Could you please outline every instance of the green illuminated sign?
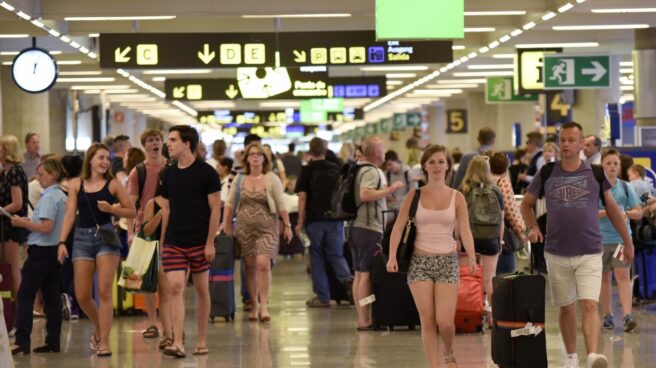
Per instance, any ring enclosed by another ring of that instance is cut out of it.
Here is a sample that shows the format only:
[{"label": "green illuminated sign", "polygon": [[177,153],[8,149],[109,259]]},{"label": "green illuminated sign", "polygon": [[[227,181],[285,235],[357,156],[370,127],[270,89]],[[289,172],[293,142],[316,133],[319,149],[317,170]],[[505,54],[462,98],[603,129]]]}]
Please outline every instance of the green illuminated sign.
[{"label": "green illuminated sign", "polygon": [[597,55],[575,56],[564,54],[546,55],[544,59],[543,77],[545,89],[557,89],[572,88],[576,89],[589,88],[606,88],[610,87],[610,59],[609,55]]},{"label": "green illuminated sign", "polygon": [[464,0],[450,0],[446,1],[426,0],[376,0],[376,40],[410,40],[443,39],[464,39]]}]

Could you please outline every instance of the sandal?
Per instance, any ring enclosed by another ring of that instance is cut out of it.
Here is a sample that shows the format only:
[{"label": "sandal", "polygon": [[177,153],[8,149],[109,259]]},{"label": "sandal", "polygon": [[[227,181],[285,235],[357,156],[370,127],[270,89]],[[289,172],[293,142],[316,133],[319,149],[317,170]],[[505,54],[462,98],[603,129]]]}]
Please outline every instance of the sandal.
[{"label": "sandal", "polygon": [[174,346],[169,346],[171,347],[168,347],[163,350],[163,354],[169,356],[176,358],[176,359],[181,358],[185,358],[186,354],[179,348]]},{"label": "sandal", "polygon": [[96,356],[99,357],[110,357],[112,356],[112,352],[107,348],[99,348],[96,353]]},{"label": "sandal", "polygon": [[162,350],[172,345],[173,345],[173,340],[170,338],[168,337],[164,337],[159,343],[159,349]]},{"label": "sandal", "polygon": [[454,356],[453,352],[449,354],[444,356],[444,362],[447,367],[454,368],[454,367],[457,368],[458,367],[455,356]]},{"label": "sandal", "polygon": [[330,306],[330,302],[322,302],[318,297],[314,297],[306,302],[306,306],[310,308],[329,308]]},{"label": "sandal", "polygon": [[206,355],[210,352],[209,351],[207,347],[196,347],[195,351],[191,354],[196,356],[201,355]]},{"label": "sandal", "polygon": [[96,339],[95,334],[96,333],[92,333],[90,337],[90,340],[89,345],[91,350],[96,351],[98,350],[98,344],[100,343],[100,339]]},{"label": "sandal", "polygon": [[144,338],[155,338],[159,337],[159,331],[157,327],[158,326],[152,325],[146,329],[142,334]]},{"label": "sandal", "polygon": [[374,324],[371,324],[367,326],[357,326],[356,330],[359,331],[371,331],[375,330],[375,328]]}]

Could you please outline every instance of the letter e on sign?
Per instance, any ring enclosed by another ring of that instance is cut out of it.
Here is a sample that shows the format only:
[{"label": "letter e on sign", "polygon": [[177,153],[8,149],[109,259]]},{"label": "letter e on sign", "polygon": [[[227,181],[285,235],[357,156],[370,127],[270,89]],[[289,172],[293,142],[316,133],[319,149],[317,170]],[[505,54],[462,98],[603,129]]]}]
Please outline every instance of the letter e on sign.
[{"label": "letter e on sign", "polygon": [[244,51],[245,55],[244,56],[245,64],[254,65],[260,65],[265,64],[266,60],[265,53],[265,44],[246,44],[244,47]]},{"label": "letter e on sign", "polygon": [[468,132],[467,125],[467,110],[447,110],[447,133],[454,134],[465,134]]}]

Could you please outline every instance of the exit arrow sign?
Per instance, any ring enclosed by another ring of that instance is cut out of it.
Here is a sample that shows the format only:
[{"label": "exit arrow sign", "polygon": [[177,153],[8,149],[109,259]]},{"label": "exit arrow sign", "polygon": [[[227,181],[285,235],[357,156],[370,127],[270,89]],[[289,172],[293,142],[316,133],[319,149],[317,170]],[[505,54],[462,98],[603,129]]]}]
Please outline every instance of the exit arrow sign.
[{"label": "exit arrow sign", "polygon": [[610,55],[602,55],[578,56],[563,54],[555,54],[553,55],[545,55],[544,60],[543,78],[545,85],[544,89],[580,89],[609,88],[611,83]]}]

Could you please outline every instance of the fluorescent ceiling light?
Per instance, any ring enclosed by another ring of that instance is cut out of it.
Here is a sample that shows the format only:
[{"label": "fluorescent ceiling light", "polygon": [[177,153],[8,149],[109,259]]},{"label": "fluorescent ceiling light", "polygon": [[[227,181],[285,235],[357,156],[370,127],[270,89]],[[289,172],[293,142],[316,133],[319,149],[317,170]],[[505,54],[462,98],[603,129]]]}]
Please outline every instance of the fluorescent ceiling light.
[{"label": "fluorescent ceiling light", "polygon": [[500,44],[500,42],[495,40],[495,41],[492,42],[487,46],[491,49],[493,49],[499,46]]},{"label": "fluorescent ceiling light", "polygon": [[481,72],[455,72],[454,71],[453,76],[458,77],[478,77],[499,76],[513,76],[515,72],[511,71],[483,71]]},{"label": "fluorescent ceiling light", "polygon": [[486,78],[481,78],[483,79],[450,79],[438,80],[437,83],[440,84],[447,84],[468,83],[486,83]]},{"label": "fluorescent ceiling light", "polygon": [[300,101],[271,101],[269,102],[262,102],[260,103],[260,107],[273,107],[290,108],[299,107],[300,105]]},{"label": "fluorescent ceiling light", "polygon": [[78,65],[82,64],[82,61],[78,60],[58,60],[56,61],[57,65]]},{"label": "fluorescent ceiling light", "polygon": [[610,8],[608,9],[592,9],[591,12],[594,13],[652,13],[656,12],[656,8]]},{"label": "fluorescent ceiling light", "polygon": [[420,95],[447,94],[451,94],[462,93],[462,89],[417,89],[412,92],[419,95]]},{"label": "fluorescent ceiling light", "polygon": [[526,24],[522,27],[524,31],[525,30],[529,30],[535,27],[536,25],[536,23],[532,21]]},{"label": "fluorescent ceiling light", "polygon": [[500,38],[499,37],[499,42],[504,43],[510,40],[511,38],[511,36],[509,35],[505,35]]},{"label": "fluorescent ceiling light", "polygon": [[28,38],[29,36],[29,34],[0,34],[0,38]]},{"label": "fluorescent ceiling light", "polygon": [[465,11],[464,14],[466,16],[492,16],[513,15],[525,15],[527,11],[519,10],[509,10],[507,11]]},{"label": "fluorescent ceiling light", "polygon": [[500,59],[514,59],[515,55],[516,54],[495,54],[491,56],[493,57],[491,58]]},{"label": "fluorescent ceiling light", "polygon": [[462,50],[466,48],[464,45],[453,45],[452,48],[452,50]]},{"label": "fluorescent ceiling light", "polygon": [[369,66],[360,68],[361,71],[420,71],[427,70],[430,68],[427,66],[414,66],[410,65],[408,66]]},{"label": "fluorescent ceiling light", "polygon": [[388,79],[392,79],[401,78],[399,79],[408,78],[412,78],[416,77],[416,74],[414,73],[390,73],[386,74],[386,76]]},{"label": "fluorescent ceiling light", "polygon": [[230,109],[235,107],[237,105],[233,102],[221,101],[199,101],[191,103],[195,108],[200,109]]},{"label": "fluorescent ceiling light", "polygon": [[2,65],[12,65],[13,63],[13,61],[5,61],[7,62],[2,62]]},{"label": "fluorescent ceiling light", "polygon": [[310,13],[306,14],[254,14],[242,15],[242,18],[250,19],[267,18],[337,18],[350,17],[353,15],[349,13]]},{"label": "fluorescent ceiling light", "polygon": [[69,88],[72,90],[79,90],[98,89],[102,90],[107,89],[130,89],[130,85],[74,85]]},{"label": "fluorescent ceiling light", "polygon": [[157,82],[164,82],[166,79],[166,77],[158,76],[157,77],[153,77],[152,80],[152,81]]},{"label": "fluorescent ceiling light", "polygon": [[556,15],[556,13],[552,12],[547,12],[549,13],[544,14],[542,18],[543,21],[546,21],[551,19],[555,17]]},{"label": "fluorescent ceiling light", "polygon": [[521,29],[517,29],[513,30],[510,34],[512,37],[516,37],[523,33],[523,30]]},{"label": "fluorescent ceiling light", "polygon": [[634,72],[633,68],[620,68],[620,73],[623,74],[633,74]]},{"label": "fluorescent ceiling light", "polygon": [[575,6],[571,3],[568,3],[558,8],[558,11],[559,13],[563,13],[573,8]]},{"label": "fluorescent ceiling light", "polygon": [[69,43],[71,40],[68,36],[64,35],[63,34],[60,38],[60,40],[66,43]]},{"label": "fluorescent ceiling light", "polygon": [[13,6],[3,1],[0,3],[0,7],[1,6],[7,10],[12,12],[16,9]]},{"label": "fluorescent ceiling light", "polygon": [[65,17],[64,20],[69,21],[121,21],[144,20],[167,20],[174,19],[178,16],[174,15],[164,15],[160,16],[91,16],[69,17]]},{"label": "fluorescent ceiling light", "polygon": [[98,33],[89,33],[88,35],[89,37],[96,38],[100,36],[100,34]]},{"label": "fluorescent ceiling light", "polygon": [[572,43],[545,43],[523,44],[518,44],[514,47],[519,48],[553,48],[584,47],[598,47],[600,43],[596,42],[574,42]]},{"label": "fluorescent ceiling light", "polygon": [[456,83],[452,84],[439,84],[427,85],[426,88],[431,89],[443,89],[454,88],[463,89],[474,88],[478,88],[479,84],[463,83]]},{"label": "fluorescent ceiling light", "polygon": [[58,75],[63,76],[74,76],[93,75],[101,75],[103,71],[62,71],[58,72]]},{"label": "fluorescent ceiling light", "polygon": [[40,28],[44,28],[45,26],[41,21],[37,19],[33,19],[32,21],[31,19],[31,23]]},{"label": "fluorescent ceiling light", "polygon": [[18,11],[16,14],[21,18],[25,20],[30,20],[31,18],[32,17],[28,14],[21,11]]},{"label": "fluorescent ceiling light", "polygon": [[388,86],[391,85],[401,85],[405,82],[402,81],[394,80],[387,80],[386,83]]},{"label": "fluorescent ceiling light", "polygon": [[634,90],[634,87],[631,85],[622,85],[621,87],[620,85],[620,90],[625,91],[630,91]]},{"label": "fluorescent ceiling light", "polygon": [[464,30],[465,33],[473,33],[488,32],[492,32],[496,31],[496,28],[492,27],[465,27]]},{"label": "fluorescent ceiling light", "polygon": [[213,71],[210,69],[165,69],[161,70],[146,70],[141,73],[145,75],[164,74],[208,74]]},{"label": "fluorescent ceiling light", "polygon": [[63,77],[65,78],[59,78],[58,77],[57,82],[91,82],[95,83],[102,82],[114,82],[116,78],[112,77],[100,77],[80,78],[72,77],[74,78]]},{"label": "fluorescent ceiling light", "polygon": [[623,61],[618,64],[622,67],[633,67],[633,62],[631,61]]},{"label": "fluorescent ceiling light", "polygon": [[59,37],[61,36],[61,33],[54,29],[50,29],[49,31],[48,29],[48,33],[54,37],[58,38]]},{"label": "fluorescent ceiling light", "polygon": [[90,90],[83,90],[83,93],[88,94],[100,94],[102,91],[106,94],[134,94],[139,93],[139,89],[127,89],[107,90],[92,89]]},{"label": "fluorescent ceiling light", "polygon": [[466,66],[468,69],[477,70],[501,69],[514,69],[514,64],[475,64],[471,65]]},{"label": "fluorescent ceiling light", "polygon": [[607,25],[571,25],[557,26],[553,26],[552,29],[558,31],[566,31],[589,30],[606,30],[629,29],[640,29],[649,28],[649,24],[609,24]]}]

